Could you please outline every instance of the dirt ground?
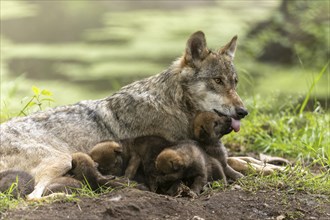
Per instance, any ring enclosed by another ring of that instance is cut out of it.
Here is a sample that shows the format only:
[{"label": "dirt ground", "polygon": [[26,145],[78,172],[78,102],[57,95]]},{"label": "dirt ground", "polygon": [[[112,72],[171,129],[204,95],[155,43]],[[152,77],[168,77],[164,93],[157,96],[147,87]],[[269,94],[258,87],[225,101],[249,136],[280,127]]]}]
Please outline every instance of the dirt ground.
[{"label": "dirt ground", "polygon": [[0,219],[116,219],[127,220],[131,219],[138,220],[154,220],[158,219],[175,220],[185,219],[190,220],[228,219],[232,220],[241,219],[274,219],[278,220],[289,219],[330,219],[330,208],[329,197],[324,195],[318,195],[299,192],[292,194],[288,192],[271,190],[254,192],[248,192],[243,190],[238,187],[230,189],[205,193],[196,199],[185,197],[177,198],[153,193],[131,188],[116,190],[110,193],[101,195],[96,198],[91,198],[83,197],[76,201],[68,202],[58,201],[48,204],[23,206],[6,212],[0,215]]}]

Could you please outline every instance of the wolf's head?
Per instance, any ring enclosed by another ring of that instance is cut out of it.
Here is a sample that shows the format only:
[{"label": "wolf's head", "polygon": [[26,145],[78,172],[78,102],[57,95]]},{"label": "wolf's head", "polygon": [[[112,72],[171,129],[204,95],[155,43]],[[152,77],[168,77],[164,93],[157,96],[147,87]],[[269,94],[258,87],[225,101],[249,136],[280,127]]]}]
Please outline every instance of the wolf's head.
[{"label": "wolf's head", "polygon": [[224,115],[232,118],[232,128],[237,132],[240,128],[240,124],[239,120],[245,117],[248,113],[241,99],[237,93],[236,89],[238,82],[238,77],[233,64],[234,57],[236,48],[237,36],[233,37],[231,41],[223,47],[216,51],[212,51],[207,48],[205,36],[203,32],[199,31],[193,34],[192,34],[187,42],[185,53],[181,60],[181,79],[185,88],[184,88],[190,95],[194,105],[198,111],[211,111],[215,112],[219,115]]}]

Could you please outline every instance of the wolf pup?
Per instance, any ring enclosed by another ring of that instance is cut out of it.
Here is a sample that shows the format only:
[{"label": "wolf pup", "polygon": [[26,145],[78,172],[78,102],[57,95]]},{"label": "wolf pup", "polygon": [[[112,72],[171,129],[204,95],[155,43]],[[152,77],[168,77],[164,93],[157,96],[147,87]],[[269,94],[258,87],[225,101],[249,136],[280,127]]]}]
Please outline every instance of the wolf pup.
[{"label": "wolf pup", "polygon": [[25,197],[33,191],[35,182],[33,176],[32,176],[28,173],[24,171],[16,170],[5,170],[7,171],[0,172],[0,192],[4,192],[8,190],[12,187],[13,184],[16,184],[13,189],[12,194],[15,198],[21,197]]},{"label": "wolf pup", "polygon": [[212,112],[201,112],[196,115],[193,123],[195,139],[199,142],[201,147],[205,150],[206,153],[212,157],[217,159],[221,164],[225,174],[232,179],[236,180],[244,175],[236,171],[230,166],[228,165],[227,160],[227,151],[220,139],[224,135],[230,133],[233,128],[231,127],[232,119],[227,116],[220,116]]},{"label": "wolf pup", "polygon": [[[208,181],[223,179],[224,183],[227,184],[226,174],[235,180],[243,175],[233,170],[227,163],[227,152],[220,140],[222,136],[231,132],[233,128],[231,127],[232,119],[227,116],[220,116],[212,112],[199,112],[196,116],[193,122],[193,126],[194,138],[198,143],[191,142],[186,144],[182,144],[162,151],[158,156],[155,163],[158,171],[165,175],[157,177],[160,185],[164,184],[172,180],[173,186],[169,188],[169,192],[175,192],[174,188],[177,186],[178,180],[193,178],[192,190],[197,194],[205,182],[205,175]],[[200,151],[202,148],[207,154],[207,155]]]},{"label": "wolf pup", "polygon": [[[156,177],[157,184],[161,186],[170,184],[171,182],[176,186],[178,180],[181,180],[185,182],[191,182],[191,185],[189,186],[194,193],[199,194],[205,184],[209,181],[213,180],[213,177],[217,177],[217,179],[225,179],[222,168],[221,164],[216,159],[209,156],[199,147],[197,142],[193,141],[184,141],[170,148],[167,148],[158,155],[156,159],[155,164],[157,171],[161,174]],[[176,192],[171,186],[169,191]]]},{"label": "wolf pup", "polygon": [[187,42],[184,55],[174,62],[170,67],[159,74],[135,82],[124,87],[109,97],[103,99],[82,101],[76,104],[50,109],[42,112],[38,112],[25,117],[15,118],[0,125],[1,146],[0,151],[1,158],[0,172],[11,168],[24,170],[31,173],[35,178],[36,184],[35,189],[27,198],[40,198],[45,188],[52,179],[62,176],[71,169],[71,158],[70,154],[78,151],[87,152],[96,144],[105,140],[117,140],[141,136],[156,135],[171,141],[176,141],[193,137],[189,124],[198,111],[213,111],[233,118],[232,126],[236,132],[240,126],[239,120],[245,117],[248,113],[236,91],[238,79],[233,63],[237,40],[236,36],[227,44],[219,50],[213,51],[207,48],[204,32],[198,31],[190,36]]},{"label": "wolf pup", "polygon": [[[143,136],[135,138],[119,140],[120,145],[121,143],[122,149],[123,167],[125,171],[124,176],[130,179],[135,179],[147,185],[152,192],[156,191],[156,184],[154,180],[156,173],[156,169],[154,163],[158,154],[167,147],[172,147],[173,143],[161,137],[157,136]],[[140,167],[139,177],[136,177],[137,172]],[[143,176],[141,179],[141,171]]]},{"label": "wolf pup", "polygon": [[119,176],[123,175],[124,166],[122,157],[123,149],[122,145],[118,142],[109,140],[110,141],[105,141],[97,144],[90,150],[89,154],[92,159],[98,164],[98,169],[101,173],[103,175],[112,175]]},{"label": "wolf pup", "polygon": [[101,186],[108,184],[114,177],[108,177],[101,175],[97,169],[98,165],[95,161],[93,161],[91,157],[85,153],[80,152],[72,153],[72,167],[64,176],[56,178],[50,181],[51,182],[47,185],[43,195],[48,195],[55,192],[62,192],[70,194],[76,190],[81,189],[83,185],[87,185],[91,190],[97,190]]}]

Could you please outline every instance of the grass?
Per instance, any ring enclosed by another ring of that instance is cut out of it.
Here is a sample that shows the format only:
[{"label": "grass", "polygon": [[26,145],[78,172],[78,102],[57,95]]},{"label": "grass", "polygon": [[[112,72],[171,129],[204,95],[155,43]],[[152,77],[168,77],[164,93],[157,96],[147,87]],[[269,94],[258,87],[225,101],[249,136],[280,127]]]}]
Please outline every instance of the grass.
[{"label": "grass", "polygon": [[283,190],[289,193],[303,192],[307,193],[316,194],[321,194],[330,196],[330,177],[328,171],[324,171],[318,174],[312,173],[309,167],[304,166],[299,162],[295,166],[289,167],[282,173],[274,172],[273,174],[266,176],[258,176],[257,178],[255,174],[251,174],[245,177],[238,181],[238,184],[245,190],[254,192],[260,190]]},{"label": "grass", "polygon": [[[292,167],[286,167],[285,171],[279,172],[275,172],[272,174],[265,176],[255,173],[252,169],[245,177],[241,179],[236,182],[243,190],[251,192],[256,192],[262,190],[279,190],[284,191],[290,194],[301,192],[313,194],[321,194],[326,196],[330,196],[330,175],[329,171],[324,170],[318,174],[312,173],[310,167],[303,166],[298,160],[298,163]],[[225,190],[227,189],[221,181],[215,181],[210,184],[210,188],[214,190]],[[330,197],[327,199],[330,200]]]},{"label": "grass", "polygon": [[[15,198],[12,193],[15,188],[17,183],[13,183],[11,187],[6,191],[4,192],[0,192],[0,216],[1,218],[1,213],[3,213],[7,210],[16,208],[22,206],[22,207],[27,205],[32,206],[36,206],[41,205],[45,203],[52,203],[56,201],[67,202],[75,202],[79,201],[82,197],[96,198],[103,194],[110,193],[115,190],[115,188],[107,187],[100,187],[98,191],[97,192],[92,190],[90,186],[88,184],[84,185],[81,189],[74,189],[72,194],[64,197],[60,195],[39,200],[40,201],[27,201],[23,198],[21,197]],[[133,181],[129,181],[131,182],[127,182],[126,187],[135,187],[136,185],[137,184]]]},{"label": "grass", "polygon": [[19,206],[20,205],[25,205],[26,203],[23,198],[16,199],[11,196],[10,193],[5,192],[0,192],[0,214],[6,211],[7,210],[15,208]]},{"label": "grass", "polygon": [[230,149],[230,145],[240,145],[244,146],[246,152],[241,153],[251,152],[251,151],[269,154],[283,157],[295,160],[300,160],[306,163],[317,163],[324,166],[330,166],[330,134],[329,130],[330,118],[330,114],[317,107],[314,112],[306,112],[298,113],[300,104],[294,103],[292,98],[287,98],[281,97],[282,101],[280,107],[277,101],[278,97],[269,98],[265,100],[261,96],[256,96],[253,100],[248,100],[247,105],[250,112],[246,119],[242,120],[242,125],[239,134],[233,133],[224,137],[224,143],[231,143],[227,145]]}]

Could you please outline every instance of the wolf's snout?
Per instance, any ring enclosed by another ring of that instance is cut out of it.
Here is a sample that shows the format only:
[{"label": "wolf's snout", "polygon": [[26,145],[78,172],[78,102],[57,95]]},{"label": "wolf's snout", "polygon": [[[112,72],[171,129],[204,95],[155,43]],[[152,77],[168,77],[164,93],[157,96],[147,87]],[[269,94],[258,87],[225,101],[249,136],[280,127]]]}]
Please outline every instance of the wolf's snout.
[{"label": "wolf's snout", "polygon": [[235,107],[236,114],[238,119],[242,119],[243,118],[247,115],[248,115],[248,113],[247,109],[246,109],[242,107],[237,107],[236,109]]}]

